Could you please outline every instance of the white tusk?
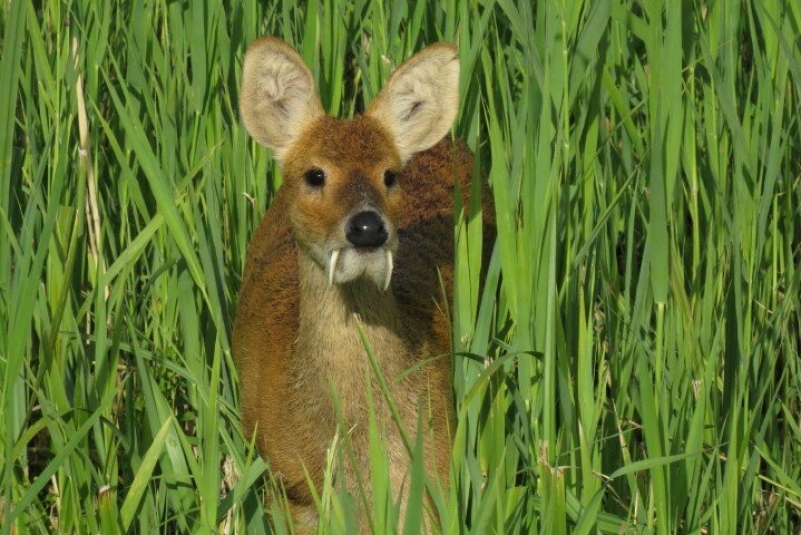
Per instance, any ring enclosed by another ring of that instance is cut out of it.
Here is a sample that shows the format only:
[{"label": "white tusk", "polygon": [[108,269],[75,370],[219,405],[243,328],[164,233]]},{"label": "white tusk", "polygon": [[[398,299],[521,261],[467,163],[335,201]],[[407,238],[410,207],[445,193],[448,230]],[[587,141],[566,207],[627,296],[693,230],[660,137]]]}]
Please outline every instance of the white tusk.
[{"label": "white tusk", "polygon": [[393,255],[390,250],[386,250],[387,265],[386,270],[386,277],[384,287],[384,292],[389,288],[390,284],[391,277],[393,269]]},{"label": "white tusk", "polygon": [[334,276],[337,262],[340,251],[337,249],[331,253],[331,257],[329,267],[329,276],[328,278],[329,286],[332,286],[334,281]]}]

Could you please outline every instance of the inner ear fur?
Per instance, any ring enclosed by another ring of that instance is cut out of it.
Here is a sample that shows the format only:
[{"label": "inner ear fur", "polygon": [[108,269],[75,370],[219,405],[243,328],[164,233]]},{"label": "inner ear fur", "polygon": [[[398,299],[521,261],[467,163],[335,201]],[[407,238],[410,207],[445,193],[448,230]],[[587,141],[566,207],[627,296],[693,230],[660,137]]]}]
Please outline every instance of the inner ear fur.
[{"label": "inner ear fur", "polygon": [[378,120],[393,137],[401,158],[405,162],[415,153],[428,149],[444,137],[450,129],[458,110],[458,94],[459,66],[457,49],[449,44],[439,43],[429,46],[405,62],[394,72],[368,109],[366,114]]},{"label": "inner ear fur", "polygon": [[325,113],[316,92],[315,84],[312,74],[299,55],[288,45],[279,39],[267,37],[258,40],[251,45],[245,55],[240,103],[240,111],[247,130],[258,143],[273,150],[279,162],[294,139],[300,135],[307,124]]}]

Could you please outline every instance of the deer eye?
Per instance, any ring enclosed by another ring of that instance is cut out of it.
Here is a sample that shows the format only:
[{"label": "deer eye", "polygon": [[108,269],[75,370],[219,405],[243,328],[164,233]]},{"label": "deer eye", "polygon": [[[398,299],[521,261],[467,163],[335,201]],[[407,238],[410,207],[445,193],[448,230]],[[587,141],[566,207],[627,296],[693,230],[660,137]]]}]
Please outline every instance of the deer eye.
[{"label": "deer eye", "polygon": [[384,183],[387,188],[391,188],[395,186],[398,180],[399,173],[391,170],[387,170],[384,174]]},{"label": "deer eye", "polygon": [[321,188],[325,183],[325,174],[322,170],[318,169],[311,169],[304,174],[304,179],[307,185],[313,188]]}]

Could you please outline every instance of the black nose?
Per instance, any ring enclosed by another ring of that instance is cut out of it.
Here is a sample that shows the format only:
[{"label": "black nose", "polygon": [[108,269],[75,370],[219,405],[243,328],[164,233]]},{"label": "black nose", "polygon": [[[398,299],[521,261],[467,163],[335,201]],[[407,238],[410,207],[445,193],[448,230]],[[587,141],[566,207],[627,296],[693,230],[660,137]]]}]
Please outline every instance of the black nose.
[{"label": "black nose", "polygon": [[386,242],[388,235],[381,218],[375,211],[363,211],[352,217],[347,227],[346,238],[353,245],[357,247],[377,247],[382,245]]}]

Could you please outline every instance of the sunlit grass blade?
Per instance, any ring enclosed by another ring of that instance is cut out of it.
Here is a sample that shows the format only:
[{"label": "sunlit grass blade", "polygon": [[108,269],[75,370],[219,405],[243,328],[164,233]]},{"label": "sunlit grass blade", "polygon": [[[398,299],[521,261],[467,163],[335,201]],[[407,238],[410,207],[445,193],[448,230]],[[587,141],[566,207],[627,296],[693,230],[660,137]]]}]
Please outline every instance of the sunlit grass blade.
[{"label": "sunlit grass blade", "polygon": [[142,459],[141,463],[131,484],[127,490],[125,499],[120,510],[120,524],[123,532],[127,532],[131,527],[132,520],[135,513],[146,490],[156,464],[162,454],[164,449],[164,445],[171,427],[175,424],[172,418],[167,418],[161,428],[156,434],[153,441]]}]

